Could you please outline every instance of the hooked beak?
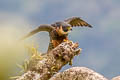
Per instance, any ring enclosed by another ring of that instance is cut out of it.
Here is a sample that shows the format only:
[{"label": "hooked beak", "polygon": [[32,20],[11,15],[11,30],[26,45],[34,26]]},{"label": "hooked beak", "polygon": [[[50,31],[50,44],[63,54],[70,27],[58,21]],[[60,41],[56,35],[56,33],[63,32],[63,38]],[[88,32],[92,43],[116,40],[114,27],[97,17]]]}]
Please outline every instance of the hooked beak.
[{"label": "hooked beak", "polygon": [[68,27],[68,31],[72,31],[72,27]]}]

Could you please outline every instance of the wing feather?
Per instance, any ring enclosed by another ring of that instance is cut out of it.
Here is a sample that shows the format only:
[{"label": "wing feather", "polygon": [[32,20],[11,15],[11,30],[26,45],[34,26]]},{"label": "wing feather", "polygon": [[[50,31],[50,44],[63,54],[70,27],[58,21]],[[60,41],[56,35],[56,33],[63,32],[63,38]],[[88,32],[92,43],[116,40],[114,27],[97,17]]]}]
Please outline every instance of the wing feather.
[{"label": "wing feather", "polygon": [[23,40],[37,33],[41,31],[45,31],[50,32],[54,29],[53,28],[51,25],[43,24],[41,25],[37,28],[32,31],[20,39]]},{"label": "wing feather", "polygon": [[83,20],[79,17],[71,17],[73,18],[69,18],[65,20],[64,21],[71,25],[73,27],[79,26],[83,27],[83,26],[92,28],[92,26],[85,21]]}]

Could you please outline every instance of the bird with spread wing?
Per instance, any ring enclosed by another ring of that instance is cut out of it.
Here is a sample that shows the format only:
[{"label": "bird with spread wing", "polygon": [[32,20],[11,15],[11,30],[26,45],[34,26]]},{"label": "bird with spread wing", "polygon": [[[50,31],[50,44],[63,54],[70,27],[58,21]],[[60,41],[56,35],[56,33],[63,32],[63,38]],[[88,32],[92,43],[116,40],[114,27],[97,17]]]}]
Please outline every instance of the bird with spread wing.
[{"label": "bird with spread wing", "polygon": [[60,44],[65,41],[68,41],[68,33],[71,32],[73,26],[74,27],[79,26],[84,27],[88,27],[92,28],[92,26],[85,21],[83,20],[79,17],[71,17],[73,18],[69,18],[63,21],[52,23],[54,24],[42,24],[36,29],[32,31],[22,38],[23,41],[24,39],[29,37],[41,31],[47,31],[49,33],[50,41],[48,49],[48,51],[50,51],[54,48],[58,46]]}]

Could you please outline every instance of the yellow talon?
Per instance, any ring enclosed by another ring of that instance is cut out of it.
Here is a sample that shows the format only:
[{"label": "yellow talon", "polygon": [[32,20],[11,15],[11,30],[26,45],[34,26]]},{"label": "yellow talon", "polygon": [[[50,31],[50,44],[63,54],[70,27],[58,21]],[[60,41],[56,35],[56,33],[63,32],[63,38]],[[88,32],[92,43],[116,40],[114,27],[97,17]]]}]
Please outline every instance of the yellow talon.
[{"label": "yellow talon", "polygon": [[66,42],[70,41],[65,39],[62,41]]}]

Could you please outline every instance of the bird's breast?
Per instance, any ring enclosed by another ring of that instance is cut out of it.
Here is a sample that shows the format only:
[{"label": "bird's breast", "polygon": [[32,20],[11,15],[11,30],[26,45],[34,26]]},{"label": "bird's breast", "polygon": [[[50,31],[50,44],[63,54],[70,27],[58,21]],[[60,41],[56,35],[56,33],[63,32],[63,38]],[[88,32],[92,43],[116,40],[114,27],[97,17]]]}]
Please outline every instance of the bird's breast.
[{"label": "bird's breast", "polygon": [[67,37],[67,33],[66,35],[61,35],[60,37],[56,31],[52,31],[50,35],[50,36],[52,39],[53,40],[62,40],[66,38]]}]

